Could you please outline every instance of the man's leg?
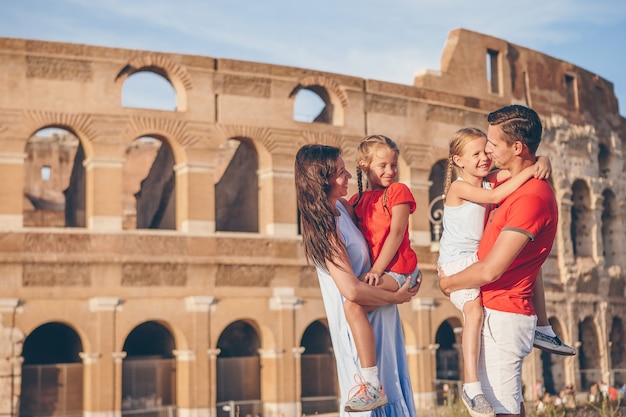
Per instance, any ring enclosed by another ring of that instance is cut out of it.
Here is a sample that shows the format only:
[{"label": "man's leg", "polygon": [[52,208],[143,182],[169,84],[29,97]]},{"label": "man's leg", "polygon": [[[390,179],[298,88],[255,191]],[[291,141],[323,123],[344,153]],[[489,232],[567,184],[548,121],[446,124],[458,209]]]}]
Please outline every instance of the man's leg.
[{"label": "man's leg", "polygon": [[481,352],[479,360],[479,377],[485,396],[494,409],[497,415],[524,416],[524,410],[522,406],[523,400],[521,385],[521,375],[523,358],[531,352],[533,341],[536,316],[528,316],[485,309],[484,322],[482,335]]}]

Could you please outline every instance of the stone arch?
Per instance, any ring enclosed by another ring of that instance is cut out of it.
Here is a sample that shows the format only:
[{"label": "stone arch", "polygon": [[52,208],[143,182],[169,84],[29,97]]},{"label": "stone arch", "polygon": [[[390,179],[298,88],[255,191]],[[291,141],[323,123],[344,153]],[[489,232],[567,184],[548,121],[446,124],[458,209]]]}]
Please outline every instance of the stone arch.
[{"label": "stone arch", "polygon": [[599,176],[602,178],[609,178],[610,174],[611,174],[612,158],[611,152],[609,147],[604,144],[600,143],[598,146],[598,153],[597,158],[598,162]]},{"label": "stone arch", "polygon": [[236,137],[226,141],[220,149],[218,160],[216,165],[215,202],[215,217],[216,231],[259,232],[259,180],[258,176],[259,164],[256,148],[248,138]]},{"label": "stone arch", "polygon": [[460,321],[455,316],[442,322],[437,329],[435,336],[435,342],[438,346],[437,351],[437,379],[448,380],[461,380],[461,362],[462,360],[459,349],[460,343],[460,336],[462,329]]},{"label": "stone arch", "polygon": [[337,412],[339,385],[328,324],[326,319],[319,319],[310,323],[303,332],[299,345],[304,348],[301,356],[300,377],[302,415],[312,415]]},{"label": "stone arch", "polygon": [[626,383],[626,334],[622,318],[615,316],[612,319],[609,331],[609,341],[610,367],[613,373],[613,385],[617,386],[621,386]]},{"label": "stone arch", "polygon": [[[222,147],[230,141],[234,140],[244,144],[249,154],[256,154],[256,159],[258,163],[254,172],[248,166],[247,171],[250,176],[256,176],[257,186],[256,198],[252,197],[254,193],[250,189],[250,198],[256,200],[257,209],[256,214],[256,232],[269,233],[268,224],[273,222],[276,214],[274,196],[272,190],[277,177],[276,172],[281,168],[276,166],[273,155],[277,154],[277,149],[294,146],[290,143],[286,143],[284,139],[271,134],[270,129],[258,127],[248,127],[232,125],[220,125],[216,132],[219,137],[217,142],[222,144]],[[222,170],[218,168],[216,172],[216,184],[221,177]],[[249,209],[249,216],[252,222],[253,210]],[[219,159],[225,158],[218,154]],[[218,160],[216,166],[221,165]],[[216,192],[216,206],[218,197]],[[236,169],[236,164],[231,168]],[[218,230],[216,218],[216,230]]]},{"label": "stone arch", "polygon": [[[546,392],[553,394],[557,394],[566,386],[565,367],[565,356],[553,355],[548,352],[542,350],[540,353],[542,369],[542,376]],[[556,334],[566,343],[571,345],[569,335],[567,335],[564,327],[559,318],[553,316],[549,318],[549,322]]]},{"label": "stone arch", "polygon": [[601,232],[603,253],[605,266],[609,267],[613,265],[619,264],[621,252],[621,236],[623,236],[621,225],[619,219],[619,205],[612,190],[606,188],[602,193],[602,199]]},{"label": "stone arch", "polygon": [[[185,176],[189,173],[185,168],[188,162],[186,148],[196,143],[198,139],[194,134],[190,132],[184,122],[148,117],[130,117],[127,129],[124,135],[124,142],[130,144],[137,138],[148,137],[156,138],[168,146],[162,149],[161,162],[167,167],[171,193],[169,195],[171,199],[168,203],[167,225],[158,228],[181,230],[188,214],[178,203],[188,201],[188,188],[179,184],[186,184]],[[167,150],[171,151],[172,160],[168,154]]]},{"label": "stone arch", "polygon": [[28,139],[25,146],[25,158],[23,166],[24,178],[23,227],[85,227],[86,190],[84,160],[84,152],[80,141],[72,131],[59,128],[45,128],[39,130]]},{"label": "stone arch", "polygon": [[127,130],[124,135],[124,143],[130,143],[137,138],[148,136],[156,136],[161,137],[167,142],[173,153],[176,165],[183,165],[187,163],[187,156],[184,148],[191,146],[197,142],[197,138],[189,131],[185,122],[151,117],[135,116],[130,118]]},{"label": "stone arch", "polygon": [[432,165],[430,173],[428,178],[430,183],[429,192],[429,200],[428,213],[430,226],[431,240],[431,246],[434,246],[438,250],[439,241],[444,228],[442,224],[443,218],[443,206],[444,208],[443,198],[445,183],[445,178],[447,166],[447,159],[441,159]]},{"label": "stone arch", "polygon": [[602,339],[598,328],[593,318],[589,316],[579,323],[579,330],[580,346],[577,354],[579,362],[581,389],[588,390],[591,385],[603,379],[601,367],[601,353],[600,348]]},{"label": "stone arch", "polygon": [[25,338],[22,353],[24,360],[22,365],[19,415],[43,415],[47,411],[51,409],[65,412],[69,414],[80,413],[83,408],[83,367],[82,360],[80,355],[84,349],[80,335],[71,325],[56,321],[45,323],[37,327]]},{"label": "stone arch", "polygon": [[309,90],[319,96],[326,105],[319,115],[315,118],[314,122],[320,122],[338,126],[344,125],[344,116],[345,108],[350,104],[346,93],[341,87],[339,83],[328,77],[320,75],[313,75],[301,79],[297,86],[293,89],[289,95],[289,99],[295,99],[296,95],[303,89]]},{"label": "stone arch", "polygon": [[594,222],[593,214],[591,206],[591,192],[587,183],[581,179],[577,179],[572,185],[571,190],[572,196],[571,219],[570,233],[572,238],[573,252],[575,257],[591,257],[593,253],[593,242],[592,233]]},{"label": "stone arch", "polygon": [[29,134],[29,138],[38,131],[47,128],[57,128],[66,130],[70,132],[78,138],[84,150],[85,155],[85,159],[95,157],[92,142],[97,136],[97,131],[91,125],[92,121],[91,117],[83,114],[69,114],[56,112],[42,111],[26,111],[24,114],[24,128]]},{"label": "stone arch", "polygon": [[187,110],[187,92],[193,88],[193,83],[191,77],[186,68],[159,54],[147,53],[132,58],[128,63],[116,76],[115,81],[120,83],[120,90],[125,80],[130,76],[138,72],[146,71],[155,73],[161,76],[170,82],[176,93],[176,99],[177,103],[176,110],[182,112]]},{"label": "stone arch", "polygon": [[176,365],[175,355],[176,344],[174,335],[165,323],[158,321],[146,321],[139,324],[131,330],[125,339],[122,348],[126,355],[122,363],[122,408],[129,410],[143,410],[153,408],[157,406],[171,406],[176,404]]},{"label": "stone arch", "polygon": [[245,401],[245,403],[237,404],[242,414],[252,414],[261,412],[261,345],[261,340],[258,327],[253,320],[237,320],[232,322],[223,329],[217,341],[217,347],[220,351],[216,363],[216,399],[218,408],[230,401]]}]

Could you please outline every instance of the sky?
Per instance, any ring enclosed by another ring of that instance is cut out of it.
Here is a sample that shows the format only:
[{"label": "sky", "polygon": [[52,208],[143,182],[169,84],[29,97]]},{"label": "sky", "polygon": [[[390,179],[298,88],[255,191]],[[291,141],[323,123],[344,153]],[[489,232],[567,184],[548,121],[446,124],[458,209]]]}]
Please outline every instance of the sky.
[{"label": "sky", "polygon": [[415,74],[424,70],[439,70],[441,56],[449,31],[463,28],[506,40],[511,43],[541,52],[583,68],[612,82],[620,104],[620,114],[626,115],[626,0],[532,0],[512,2],[477,0],[318,0],[313,2],[301,0],[0,0],[0,37],[45,40],[253,61],[305,68],[403,84],[412,85]]}]

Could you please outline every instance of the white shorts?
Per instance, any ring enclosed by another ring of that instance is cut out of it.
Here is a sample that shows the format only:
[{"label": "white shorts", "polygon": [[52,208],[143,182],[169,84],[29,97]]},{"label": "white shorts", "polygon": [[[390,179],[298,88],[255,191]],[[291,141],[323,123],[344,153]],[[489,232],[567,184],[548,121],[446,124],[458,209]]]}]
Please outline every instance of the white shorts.
[{"label": "white shorts", "polygon": [[[440,265],[444,273],[448,276],[455,274],[465,269],[478,261],[476,253],[474,253],[466,257]],[[466,302],[474,300],[479,296],[481,290],[474,288],[458,290],[450,293],[450,300],[458,310],[463,311],[463,307]]]},{"label": "white shorts", "polygon": [[525,315],[499,311],[484,308],[484,322],[481,340],[481,347],[478,366],[478,376],[485,396],[494,409],[496,414],[519,414],[521,410],[520,405],[523,401],[522,384],[521,379],[523,359],[532,351],[536,319],[536,315]]}]

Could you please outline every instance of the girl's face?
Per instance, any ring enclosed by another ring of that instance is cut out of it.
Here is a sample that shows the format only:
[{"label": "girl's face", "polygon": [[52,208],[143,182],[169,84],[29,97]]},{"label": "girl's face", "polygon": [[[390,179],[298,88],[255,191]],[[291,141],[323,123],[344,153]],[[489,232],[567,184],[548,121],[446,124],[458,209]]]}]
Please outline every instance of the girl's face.
[{"label": "girl's face", "polygon": [[349,180],[353,176],[345,169],[345,164],[341,156],[337,161],[337,173],[331,181],[331,189],[328,197],[332,200],[336,200],[347,195],[348,191],[348,184]]},{"label": "girl's face", "polygon": [[373,153],[371,163],[367,166],[361,166],[361,169],[366,173],[368,182],[370,189],[374,190],[386,188],[394,182],[398,172],[398,158],[396,152],[395,152],[387,146],[376,146]]},{"label": "girl's face", "polygon": [[467,143],[463,149],[461,155],[457,155],[453,159],[456,165],[463,169],[463,173],[482,178],[489,174],[492,162],[491,158],[485,153],[486,140],[481,138],[477,138]]}]

